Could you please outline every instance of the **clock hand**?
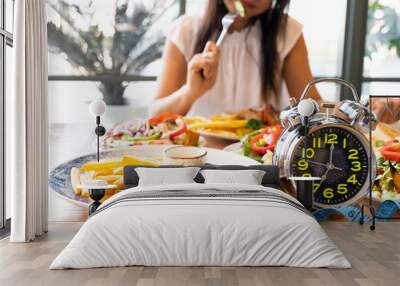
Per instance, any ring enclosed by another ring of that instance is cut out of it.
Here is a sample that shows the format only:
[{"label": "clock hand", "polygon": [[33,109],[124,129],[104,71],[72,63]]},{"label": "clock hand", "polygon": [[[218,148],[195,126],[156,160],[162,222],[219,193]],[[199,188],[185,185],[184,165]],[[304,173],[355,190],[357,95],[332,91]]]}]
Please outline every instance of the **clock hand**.
[{"label": "clock hand", "polygon": [[343,169],[335,166],[332,166],[333,171],[334,170],[343,171]]},{"label": "clock hand", "polygon": [[319,163],[321,162],[316,162],[311,160],[307,160],[309,163],[321,166],[327,167],[329,169],[333,169],[341,171],[344,169],[331,165],[330,167],[329,164]]},{"label": "clock hand", "polygon": [[322,166],[327,167],[327,164],[322,163],[313,161],[311,160],[307,160],[308,162],[313,164]]},{"label": "clock hand", "polygon": [[332,165],[333,158],[334,144],[331,144],[330,151],[330,156],[329,161],[326,165],[327,169],[323,175],[322,174],[320,183],[321,184],[325,181],[330,170],[332,170],[333,164]]},{"label": "clock hand", "polygon": [[321,184],[326,180],[327,176],[327,175],[330,170],[328,167],[326,171],[321,177],[320,184]]},{"label": "clock hand", "polygon": [[333,156],[334,146],[335,148],[334,144],[331,144],[330,150],[330,154],[329,165],[332,165],[333,161]]}]

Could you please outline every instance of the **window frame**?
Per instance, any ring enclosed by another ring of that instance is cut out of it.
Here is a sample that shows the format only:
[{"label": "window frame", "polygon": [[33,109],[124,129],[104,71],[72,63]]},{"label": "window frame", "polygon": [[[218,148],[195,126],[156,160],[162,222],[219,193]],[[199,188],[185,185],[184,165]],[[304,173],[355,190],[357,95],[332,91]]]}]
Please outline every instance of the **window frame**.
[{"label": "window frame", "polygon": [[[149,76],[137,75],[133,75],[113,76],[114,75],[108,76],[84,76],[76,75],[78,76],[62,75],[48,75],[48,81],[100,81],[106,79],[110,81],[119,81],[122,79],[127,82],[146,81],[144,82],[153,81],[157,81],[157,76]],[[186,12],[186,4],[187,0],[179,0],[179,10],[178,17],[184,15]]]},{"label": "window frame", "polygon": [[[1,120],[0,125],[0,237],[8,234],[10,230],[10,219],[6,219],[6,203],[5,172],[5,138],[6,120],[5,116],[6,86],[6,60],[7,56],[6,54],[7,46],[13,49],[13,34],[6,30],[6,17],[9,15],[6,15],[6,0],[0,0],[1,10],[0,33],[0,64],[1,62],[0,71],[0,116]],[[13,8],[12,10],[14,14],[15,0],[11,1]]]},{"label": "window frame", "polygon": [[[98,76],[64,75],[49,75],[48,80],[51,81],[99,81],[105,78],[102,76]],[[156,81],[158,77],[154,76],[130,75],[125,75],[123,76],[107,76],[107,79],[111,81],[120,81],[122,77],[123,80],[128,82],[143,81]],[[179,12],[178,16],[184,15],[186,12],[187,4],[187,0],[179,0]],[[346,15],[346,32],[347,34],[348,20],[348,15]],[[314,75],[315,78],[320,78],[320,75]],[[343,59],[342,67],[343,70],[343,63],[345,62]],[[353,1],[347,0],[348,3]],[[343,54],[343,58],[346,56]],[[347,11],[349,8],[347,6]]]},{"label": "window frame", "polygon": [[[359,94],[361,94],[363,83],[374,82],[400,82],[400,78],[394,77],[364,77],[363,72],[364,66],[365,43],[366,39],[368,14],[368,0],[363,0],[357,1],[347,0],[346,18],[345,29],[345,34],[343,46],[343,54],[342,61],[341,78],[345,79],[354,84]],[[105,78],[104,77],[96,76],[74,76],[53,75],[49,76],[49,81],[98,81]],[[123,77],[127,82],[134,81],[156,81],[156,76],[129,75]],[[341,88],[340,97],[341,100],[353,98],[348,89]],[[187,0],[179,0],[179,15],[185,15]],[[109,80],[120,80],[120,78],[110,77]],[[313,75],[317,78],[320,78],[320,75]]]},{"label": "window frame", "polygon": [[[400,77],[368,77],[364,76],[364,67],[365,47],[367,34],[368,16],[369,0],[355,1],[348,0],[348,13],[346,17],[347,21],[345,40],[345,55],[343,59],[343,78],[353,83],[360,95],[361,93],[363,84],[377,82],[385,82],[400,83]],[[352,98],[349,92],[342,89],[341,96],[342,100]]]}]

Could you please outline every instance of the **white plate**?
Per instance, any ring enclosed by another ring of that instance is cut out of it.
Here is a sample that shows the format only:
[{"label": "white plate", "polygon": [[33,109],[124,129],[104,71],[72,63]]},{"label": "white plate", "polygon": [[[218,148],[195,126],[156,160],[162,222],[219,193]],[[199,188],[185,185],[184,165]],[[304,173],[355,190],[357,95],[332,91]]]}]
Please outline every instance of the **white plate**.
[{"label": "white plate", "polygon": [[231,144],[227,146],[222,150],[224,151],[231,152],[239,154],[241,154],[242,150],[242,144],[241,142],[237,142],[232,144]]},{"label": "white plate", "polygon": [[233,142],[237,142],[241,140],[236,136],[230,136],[221,134],[217,134],[212,132],[208,132],[204,130],[196,130],[197,133],[206,139],[212,139],[223,140]]},{"label": "white plate", "polygon": [[[80,167],[87,162],[96,160],[96,154],[90,154],[88,155],[82,156],[64,163],[58,166],[50,172],[49,179],[49,184],[52,191],[53,191],[64,199],[82,207],[87,207],[89,203],[89,199],[75,194],[71,184],[70,173],[72,167]],[[175,145],[143,145],[141,146],[134,146],[123,149],[118,149],[107,151],[103,151],[99,154],[101,159],[105,159],[118,158],[127,155],[133,156],[139,158],[158,161],[162,159],[164,150]],[[207,150],[207,154],[205,162],[210,164],[245,165],[252,165],[259,164],[259,162],[243,156],[220,150],[208,148],[203,148]]]}]

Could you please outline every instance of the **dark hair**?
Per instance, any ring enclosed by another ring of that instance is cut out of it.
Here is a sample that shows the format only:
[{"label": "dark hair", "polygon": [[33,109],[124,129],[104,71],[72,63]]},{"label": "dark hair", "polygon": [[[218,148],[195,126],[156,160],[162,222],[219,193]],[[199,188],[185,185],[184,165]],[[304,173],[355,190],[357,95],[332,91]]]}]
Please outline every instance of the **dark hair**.
[{"label": "dark hair", "polygon": [[[280,62],[277,46],[278,37],[280,32],[285,30],[287,19],[285,11],[291,0],[277,0],[275,5],[263,13],[255,17],[254,18],[254,23],[258,20],[260,21],[261,31],[261,51],[269,51],[261,54],[262,62],[260,68],[262,83],[262,91],[264,95],[271,90],[277,95],[279,86],[277,82],[278,76],[277,72]],[[203,50],[207,42],[221,33],[222,29],[222,17],[229,12],[222,0],[209,0],[205,13],[206,17],[204,17],[202,25],[195,47],[195,53],[201,53]]]}]

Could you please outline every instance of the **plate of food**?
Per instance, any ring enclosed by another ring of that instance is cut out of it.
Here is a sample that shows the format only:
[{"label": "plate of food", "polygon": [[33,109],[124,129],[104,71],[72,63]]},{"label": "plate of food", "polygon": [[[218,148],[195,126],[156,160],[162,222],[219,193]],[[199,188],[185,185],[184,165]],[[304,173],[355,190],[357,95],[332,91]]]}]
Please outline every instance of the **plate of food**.
[{"label": "plate of food", "polygon": [[147,120],[141,119],[133,119],[116,125],[108,130],[102,141],[101,145],[103,150],[119,148],[123,148],[131,146],[144,145],[166,145],[175,144],[180,145],[195,146],[199,145],[199,135],[189,129],[184,117],[178,114],[170,112],[166,112],[158,116],[152,117]]},{"label": "plate of food", "polygon": [[[164,156],[167,150],[177,145],[139,145],[135,146],[104,151],[100,153],[100,162],[96,162],[96,154],[90,154],[73,159],[58,166],[49,173],[49,181],[50,189],[62,198],[79,206],[86,207],[89,205],[90,201],[87,190],[78,188],[80,185],[84,185],[85,181],[98,180],[102,180],[111,185],[116,185],[115,189],[107,190],[104,200],[124,189],[123,180],[123,167],[129,165],[139,165],[156,166],[166,164]],[[206,148],[200,148],[206,150],[206,155],[204,159],[204,163],[215,164],[221,164],[246,165],[259,164],[253,159],[221,150]]]},{"label": "plate of food", "polygon": [[243,155],[259,162],[266,164],[272,164],[273,153],[274,151],[275,145],[283,131],[283,128],[279,125],[270,126],[254,131],[244,136],[241,141],[230,145],[224,148],[225,151],[232,152],[238,154]]},{"label": "plate of food", "polygon": [[278,115],[270,105],[266,105],[256,109],[249,109],[243,110],[237,113],[229,113],[211,116],[210,118],[198,117],[189,118],[185,119],[188,125],[190,130],[207,139],[216,140],[222,140],[230,142],[238,142],[246,135],[265,126],[275,125],[279,123]]},{"label": "plate of food", "polygon": [[374,199],[378,201],[393,200],[400,200],[400,130],[393,126],[382,123],[379,123],[376,129],[372,134],[372,144],[377,160],[377,174],[372,191],[373,200]]}]

